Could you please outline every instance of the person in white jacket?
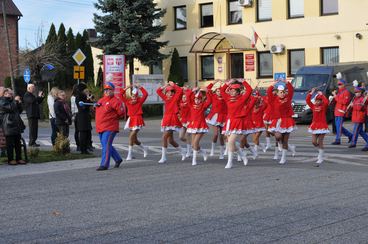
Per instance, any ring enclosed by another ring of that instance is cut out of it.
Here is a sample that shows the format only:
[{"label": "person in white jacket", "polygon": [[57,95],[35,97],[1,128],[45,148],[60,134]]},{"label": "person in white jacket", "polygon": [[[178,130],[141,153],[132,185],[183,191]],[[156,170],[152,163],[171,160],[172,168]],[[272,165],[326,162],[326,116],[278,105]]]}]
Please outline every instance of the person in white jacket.
[{"label": "person in white jacket", "polygon": [[77,151],[80,151],[79,138],[79,131],[77,125],[76,115],[78,112],[78,108],[76,103],[77,85],[74,85],[71,98],[70,97],[71,102],[71,106],[72,118],[74,121],[75,132],[74,133],[74,137],[77,147]]},{"label": "person in white jacket", "polygon": [[52,133],[51,134],[51,139],[52,145],[55,145],[55,141],[57,136],[57,134],[56,117],[54,109],[54,104],[56,97],[57,99],[57,94],[59,90],[57,87],[53,87],[50,91],[47,97],[47,100],[49,112],[49,118],[51,126]]}]

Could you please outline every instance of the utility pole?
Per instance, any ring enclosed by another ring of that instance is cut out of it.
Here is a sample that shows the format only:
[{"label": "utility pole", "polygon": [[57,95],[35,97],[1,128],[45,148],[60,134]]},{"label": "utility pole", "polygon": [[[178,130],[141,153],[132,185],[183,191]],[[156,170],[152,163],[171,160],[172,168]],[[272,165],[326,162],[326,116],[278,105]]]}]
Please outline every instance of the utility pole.
[{"label": "utility pole", "polygon": [[6,41],[7,47],[8,57],[10,73],[11,83],[14,94],[16,92],[15,87],[13,73],[12,57],[11,53],[10,42],[9,38],[7,22],[6,15],[5,4],[5,0],[2,0],[2,6],[3,22]]}]

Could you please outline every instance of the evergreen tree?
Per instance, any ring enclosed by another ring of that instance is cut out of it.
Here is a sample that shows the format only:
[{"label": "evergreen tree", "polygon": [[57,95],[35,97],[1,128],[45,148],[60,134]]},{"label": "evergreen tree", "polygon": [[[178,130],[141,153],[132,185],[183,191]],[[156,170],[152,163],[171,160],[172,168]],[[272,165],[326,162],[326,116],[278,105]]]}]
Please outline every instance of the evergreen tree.
[{"label": "evergreen tree", "polygon": [[75,40],[73,32],[74,31],[70,28],[69,28],[66,36],[67,40],[66,41],[66,49],[68,54],[72,55],[75,50],[76,50],[75,45]]},{"label": "evergreen tree", "polygon": [[164,16],[165,10],[157,8],[157,4],[150,0],[98,0],[95,6],[103,15],[94,14],[94,21],[96,30],[100,35],[97,44],[103,48],[105,54],[124,54],[129,64],[130,75],[134,75],[134,58],[136,58],[145,65],[149,65],[166,58],[166,55],[160,53],[160,49],[168,44],[167,42],[158,40],[165,30],[166,26],[154,24]]},{"label": "evergreen tree", "polygon": [[102,67],[100,66],[98,71],[97,78],[96,86],[100,87],[103,83],[103,74]]},{"label": "evergreen tree", "polygon": [[81,50],[83,47],[83,38],[81,34],[79,33],[78,32],[75,38],[75,51],[80,48]]},{"label": "evergreen tree", "polygon": [[52,43],[56,43],[57,39],[56,28],[55,30],[55,25],[52,23],[50,28],[48,36],[45,43],[48,44]]},{"label": "evergreen tree", "polygon": [[182,73],[180,59],[179,54],[176,48],[174,48],[174,50],[172,54],[171,61],[170,71],[168,79],[170,81],[172,81],[176,83],[180,86],[183,86],[184,84],[183,75]]},{"label": "evergreen tree", "polygon": [[94,64],[91,46],[89,42],[89,36],[87,31],[85,30],[84,30],[82,38],[83,42],[82,43],[82,50],[86,57],[86,59],[83,64],[85,66],[86,82],[93,82],[94,84]]}]

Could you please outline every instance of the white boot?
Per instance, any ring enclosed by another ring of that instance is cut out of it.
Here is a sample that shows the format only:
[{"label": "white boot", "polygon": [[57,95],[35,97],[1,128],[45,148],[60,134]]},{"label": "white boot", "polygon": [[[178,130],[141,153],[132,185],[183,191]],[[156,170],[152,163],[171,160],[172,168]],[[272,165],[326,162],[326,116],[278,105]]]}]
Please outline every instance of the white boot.
[{"label": "white boot", "polygon": [[266,147],[265,152],[269,149],[271,148],[271,142],[270,137],[266,137]]},{"label": "white boot", "polygon": [[182,157],[182,161],[184,161],[186,158],[186,153],[185,149],[180,146],[176,147],[176,148]]},{"label": "white boot", "polygon": [[317,150],[319,151],[318,158],[317,162],[315,163],[320,164],[324,161],[324,150],[322,149]]},{"label": "white boot", "polygon": [[296,146],[292,144],[289,144],[288,146],[291,152],[293,157],[295,157],[296,153]]},{"label": "white boot", "polygon": [[282,147],[282,143],[278,142],[278,148],[279,152],[282,152],[283,148]]},{"label": "white boot", "polygon": [[286,159],[287,151],[286,149],[282,149],[282,156],[280,162],[279,160],[279,164],[285,164],[286,163]]},{"label": "white boot", "polygon": [[192,166],[196,166],[197,164],[197,159],[196,161],[198,152],[199,151],[193,150],[192,161]]},{"label": "white boot", "polygon": [[199,151],[203,157],[203,160],[206,161],[207,161],[207,159],[208,157],[205,149],[200,149]]},{"label": "white boot", "polygon": [[240,153],[242,149],[243,150],[242,148],[239,148],[237,152],[237,161],[239,162],[243,161],[242,160]]},{"label": "white boot", "polygon": [[267,151],[266,145],[264,143],[260,143],[261,149],[264,153]]},{"label": "white boot", "polygon": [[167,161],[166,155],[167,153],[167,148],[163,147],[162,148],[162,155],[161,159],[157,162],[160,163],[166,163]]},{"label": "white boot", "polygon": [[233,164],[232,162],[233,156],[233,152],[228,151],[228,161],[225,167],[225,169],[229,169],[232,168]]},{"label": "white boot", "polygon": [[214,152],[215,150],[216,144],[212,142],[211,145],[211,147],[210,156],[214,156]]},{"label": "white boot", "polygon": [[256,159],[258,155],[257,151],[255,147],[250,146],[249,149],[252,153],[252,157],[254,161]]},{"label": "white boot", "polygon": [[143,157],[146,158],[148,153],[148,147],[144,145],[143,144],[142,142],[140,146],[139,144],[139,146],[143,152]]},{"label": "white boot", "polygon": [[244,164],[244,166],[246,166],[248,162],[247,155],[246,151],[242,149],[239,148],[238,151],[238,155],[240,155],[242,160]]},{"label": "white boot", "polygon": [[133,160],[132,159],[132,147],[134,146],[128,146],[128,154],[126,160],[127,161]]},{"label": "white boot", "polygon": [[279,158],[279,151],[278,147],[275,147],[274,152],[275,152],[274,155],[273,159],[276,160],[280,159]]},{"label": "white boot", "polygon": [[220,145],[220,154],[219,159],[224,159],[224,146]]},{"label": "white boot", "polygon": [[225,143],[225,147],[224,156],[228,155],[228,143]]},{"label": "white boot", "polygon": [[186,153],[185,157],[188,158],[191,156],[191,145],[190,144],[186,144]]}]

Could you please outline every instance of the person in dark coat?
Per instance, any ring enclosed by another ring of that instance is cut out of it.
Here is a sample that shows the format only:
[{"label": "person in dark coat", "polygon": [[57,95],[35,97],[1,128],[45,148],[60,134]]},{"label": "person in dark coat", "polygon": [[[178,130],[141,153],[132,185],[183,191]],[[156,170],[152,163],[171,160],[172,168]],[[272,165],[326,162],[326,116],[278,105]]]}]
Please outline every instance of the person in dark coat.
[{"label": "person in dark coat", "polygon": [[[26,162],[22,160],[21,149],[21,135],[25,128],[24,124],[20,116],[20,114],[23,110],[20,97],[18,96],[13,100],[13,92],[9,89],[5,89],[4,96],[0,98],[0,110],[3,115],[2,123],[2,127],[6,140],[8,164],[12,165],[21,164],[26,164]],[[14,158],[14,148],[15,150],[15,161]]]},{"label": "person in dark coat", "polygon": [[69,126],[71,125],[72,121],[71,113],[69,105],[66,102],[66,96],[65,91],[59,90],[56,98],[54,104],[54,109],[56,117],[56,125],[59,131],[63,136],[68,137],[69,135]]},{"label": "person in dark coat", "polygon": [[27,88],[27,92],[25,93],[23,98],[26,112],[28,121],[29,131],[29,146],[34,146],[39,147],[40,145],[36,143],[36,142],[38,135],[38,121],[40,118],[40,113],[39,104],[41,104],[44,98],[44,95],[42,91],[39,92],[37,98],[34,94],[35,90],[36,89],[34,84],[28,84]]},{"label": "person in dark coat", "polygon": [[82,106],[78,103],[82,102],[85,103],[89,103],[93,102],[90,96],[87,96],[86,92],[85,91],[87,87],[84,83],[80,83],[78,86],[76,98],[76,102],[78,110],[76,117],[77,123],[77,128],[79,132],[79,137],[80,149],[82,154],[89,154],[88,149],[90,148],[91,144],[91,132],[92,128],[91,121],[91,106],[85,105]]}]

